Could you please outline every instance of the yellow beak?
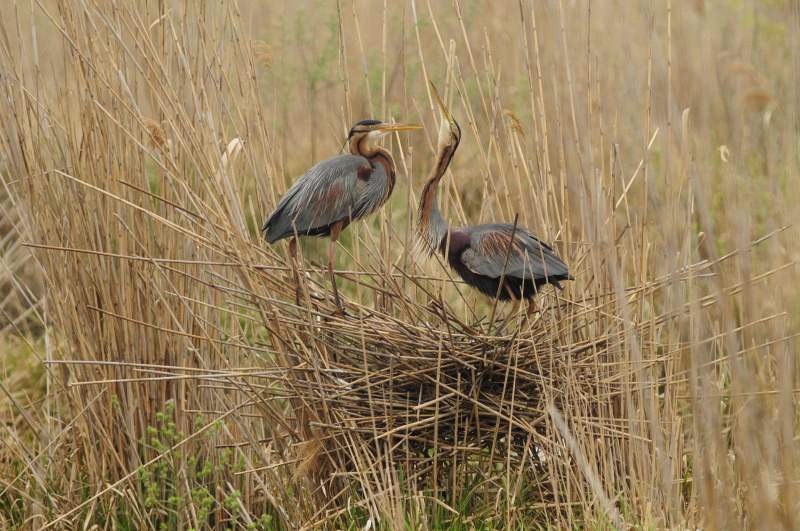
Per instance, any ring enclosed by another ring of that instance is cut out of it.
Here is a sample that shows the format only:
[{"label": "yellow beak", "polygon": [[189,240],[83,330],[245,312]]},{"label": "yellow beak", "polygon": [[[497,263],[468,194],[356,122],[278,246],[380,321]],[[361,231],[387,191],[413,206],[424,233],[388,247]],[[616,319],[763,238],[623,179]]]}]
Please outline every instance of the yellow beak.
[{"label": "yellow beak", "polygon": [[456,123],[440,96],[433,82],[429,82],[435,99],[445,120],[448,122],[452,129],[455,127]]},{"label": "yellow beak", "polygon": [[381,124],[378,129],[385,132],[414,130],[422,129],[422,126],[417,124],[404,124]]}]

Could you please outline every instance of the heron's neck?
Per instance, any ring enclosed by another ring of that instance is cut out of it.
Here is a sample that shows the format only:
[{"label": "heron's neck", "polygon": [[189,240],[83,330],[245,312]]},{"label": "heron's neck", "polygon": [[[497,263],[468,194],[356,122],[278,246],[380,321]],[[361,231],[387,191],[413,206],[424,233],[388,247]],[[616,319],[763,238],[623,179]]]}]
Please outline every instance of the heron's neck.
[{"label": "heron's neck", "polygon": [[440,212],[438,204],[438,186],[455,152],[456,146],[447,146],[438,150],[434,166],[423,190],[420,200],[418,226],[419,235],[429,254],[433,254],[437,250],[444,250],[444,242],[449,230],[449,225]]},{"label": "heron's neck", "polygon": [[351,154],[362,156],[368,159],[379,157],[384,159],[393,165],[393,161],[389,152],[381,147],[372,145],[367,135],[365,134],[359,134],[361,135],[356,135],[349,141],[349,147]]},{"label": "heron's neck", "polygon": [[384,201],[391,195],[396,179],[395,165],[391,154],[386,150],[378,146],[373,146],[366,135],[358,135],[351,139],[350,144],[350,154],[362,156],[369,160],[374,167],[377,162],[383,165],[387,177],[386,190]]}]

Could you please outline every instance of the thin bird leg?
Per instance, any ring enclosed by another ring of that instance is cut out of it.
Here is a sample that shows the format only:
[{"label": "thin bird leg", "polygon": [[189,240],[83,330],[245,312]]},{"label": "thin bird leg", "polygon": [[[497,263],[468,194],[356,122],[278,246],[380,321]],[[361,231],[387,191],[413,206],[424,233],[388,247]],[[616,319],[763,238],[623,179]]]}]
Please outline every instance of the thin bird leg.
[{"label": "thin bird leg", "polygon": [[516,297],[507,282],[504,282],[504,288],[509,296],[509,297],[513,302],[511,310],[508,317],[515,315],[519,307],[520,303],[520,299]]},{"label": "thin bird leg", "polygon": [[513,302],[512,305],[511,310],[508,315],[508,320],[515,316],[520,306],[521,300],[520,298],[516,297],[506,282],[505,288],[508,294]]},{"label": "thin bird leg", "polygon": [[529,322],[535,322],[542,319],[542,315],[538,304],[536,300],[536,296],[535,295],[529,299],[528,303],[528,307],[526,312],[525,317]]},{"label": "thin bird leg", "polygon": [[500,325],[497,330],[498,333],[503,330],[506,326],[512,319],[518,311],[520,304],[520,299],[516,297],[511,289],[507,283],[504,283],[503,290],[504,288],[512,301],[512,306],[510,311],[505,317]]},{"label": "thin bird leg", "polygon": [[333,267],[333,262],[335,246],[342,227],[341,223],[336,223],[331,227],[330,238],[330,242],[328,252],[328,268],[335,300],[337,307],[342,313],[346,313],[342,305],[339,295],[334,272]]},{"label": "thin bird leg", "polygon": [[295,285],[296,305],[299,306],[300,302],[301,293],[300,280],[298,269],[297,240],[293,236],[289,241],[289,250],[291,258],[293,275],[295,281]]}]

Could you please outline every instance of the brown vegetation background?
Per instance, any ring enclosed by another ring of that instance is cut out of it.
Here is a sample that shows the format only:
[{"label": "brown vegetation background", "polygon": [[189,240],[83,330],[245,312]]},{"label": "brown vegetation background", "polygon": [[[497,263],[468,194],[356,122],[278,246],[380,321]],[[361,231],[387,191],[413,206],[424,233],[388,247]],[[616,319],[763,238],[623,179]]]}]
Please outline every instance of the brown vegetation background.
[{"label": "brown vegetation background", "polygon": [[[0,8],[0,350],[0,527],[7,528],[378,528],[797,528],[797,260],[800,145],[800,8],[793,1],[406,1],[139,2],[5,1]],[[415,203],[431,162],[438,124],[428,81],[444,89],[465,134],[442,193],[443,209],[453,224],[514,220],[555,245],[577,279],[562,293],[544,292],[536,315],[510,314],[453,280],[441,262],[414,254]],[[296,307],[286,245],[267,246],[258,235],[260,223],[292,181],[314,162],[337,153],[352,122],[367,118],[422,123],[425,131],[387,139],[398,166],[398,186],[382,212],[346,231],[336,255],[351,319],[332,316],[321,241],[302,244],[302,303]]]}]

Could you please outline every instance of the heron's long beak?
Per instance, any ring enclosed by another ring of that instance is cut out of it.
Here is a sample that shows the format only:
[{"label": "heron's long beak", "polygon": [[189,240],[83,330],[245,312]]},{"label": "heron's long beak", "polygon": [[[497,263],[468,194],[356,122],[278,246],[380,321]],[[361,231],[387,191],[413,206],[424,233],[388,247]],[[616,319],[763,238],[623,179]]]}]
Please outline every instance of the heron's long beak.
[{"label": "heron's long beak", "polygon": [[402,131],[422,129],[422,126],[417,124],[404,124],[382,124],[377,128],[384,132]]},{"label": "heron's long beak", "polygon": [[439,107],[442,114],[443,119],[447,121],[451,129],[456,129],[457,125],[455,120],[447,108],[440,96],[433,82],[429,82],[435,99]]}]

